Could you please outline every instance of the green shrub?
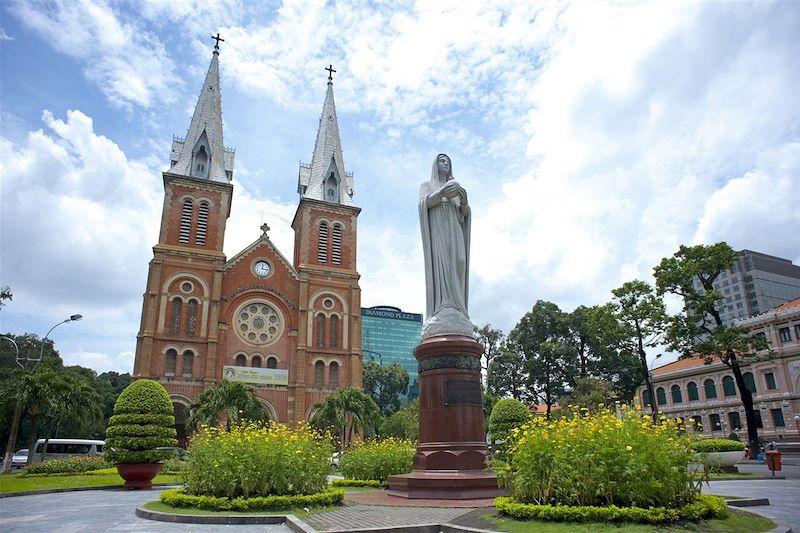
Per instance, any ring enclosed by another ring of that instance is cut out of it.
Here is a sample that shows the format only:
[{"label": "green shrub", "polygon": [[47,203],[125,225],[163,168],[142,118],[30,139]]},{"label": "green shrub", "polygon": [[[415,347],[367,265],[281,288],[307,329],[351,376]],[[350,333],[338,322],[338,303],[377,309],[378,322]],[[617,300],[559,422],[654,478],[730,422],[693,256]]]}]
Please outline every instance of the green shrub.
[{"label": "green shrub", "polygon": [[516,428],[520,427],[531,419],[531,414],[527,407],[520,401],[512,398],[505,398],[500,400],[495,404],[490,416],[488,424],[489,432],[493,441],[500,441],[504,443],[509,440],[510,433]]},{"label": "green shrub", "polygon": [[191,495],[220,497],[232,500],[241,497],[306,494],[320,493],[326,489],[333,446],[329,437],[323,436],[303,424],[291,429],[284,425],[271,422],[266,425],[259,422],[233,424],[229,430],[205,426],[194,436],[187,451],[184,466],[181,474],[186,492]]},{"label": "green shrub", "polygon": [[143,379],[135,381],[125,388],[116,401],[114,408],[115,416],[111,417],[106,433],[105,452],[104,456],[107,461],[114,464],[150,463],[164,461],[173,456],[174,451],[160,448],[172,447],[177,444],[172,402],[163,386],[155,381]]},{"label": "green shrub", "polygon": [[727,438],[728,440],[739,441],[741,440],[737,433],[733,432],[731,432],[728,436]]},{"label": "green shrub", "polygon": [[180,474],[182,471],[184,466],[184,462],[180,460],[176,457],[174,457],[167,460],[161,470],[159,474],[166,474],[173,475]]},{"label": "green shrub", "polygon": [[723,452],[736,451],[743,451],[747,445],[740,441],[718,438],[713,438],[711,439],[704,439],[698,440],[692,443],[692,449],[699,453]]},{"label": "green shrub", "polygon": [[726,501],[718,496],[699,494],[694,502],[677,508],[655,507],[644,508],[640,507],[620,507],[615,505],[603,506],[581,506],[539,505],[519,502],[511,497],[500,497],[495,500],[495,505],[498,511],[522,520],[541,520],[565,522],[628,522],[656,524],[681,520],[697,521],[707,519],[727,517],[728,511]]},{"label": "green shrub", "polygon": [[380,440],[373,440],[357,443],[343,452],[339,462],[339,470],[346,479],[373,480],[385,482],[390,475],[411,473],[415,446],[413,442],[390,437]]},{"label": "green shrub", "polygon": [[100,457],[75,457],[64,459],[54,459],[28,466],[23,472],[21,477],[33,475],[44,475],[77,474],[100,469],[107,468],[111,465],[105,461]]},{"label": "green shrub", "polygon": [[379,488],[387,486],[387,483],[382,481],[376,480],[343,479],[335,478],[331,483],[333,487],[372,487]]},{"label": "green shrub", "polygon": [[513,496],[518,502],[563,506],[599,506],[679,508],[696,500],[702,474],[686,468],[696,455],[691,448],[692,439],[681,431],[678,423],[664,418],[656,425],[650,417],[627,407],[622,408],[620,417],[607,408],[591,415],[586,409],[556,421],[549,421],[542,417],[536,417],[515,432],[515,445],[511,451],[511,463],[505,467],[513,488]]},{"label": "green shrub", "polygon": [[189,494],[182,489],[173,489],[161,492],[160,499],[164,504],[174,507],[189,507],[219,511],[255,511],[260,510],[269,511],[284,510],[299,507],[322,506],[340,504],[344,497],[344,491],[340,489],[329,489],[320,493],[305,495],[259,496],[248,498],[240,497],[232,499],[223,497],[196,495]]}]

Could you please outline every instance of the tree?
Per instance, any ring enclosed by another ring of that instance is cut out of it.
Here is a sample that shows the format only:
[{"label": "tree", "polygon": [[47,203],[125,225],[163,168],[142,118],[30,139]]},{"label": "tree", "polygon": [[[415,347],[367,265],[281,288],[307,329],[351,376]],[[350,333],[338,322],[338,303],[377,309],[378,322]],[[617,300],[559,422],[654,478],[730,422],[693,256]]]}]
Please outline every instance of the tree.
[{"label": "tree", "polygon": [[45,417],[47,430],[42,453],[47,453],[48,440],[52,437],[58,437],[60,426],[64,423],[70,421],[74,422],[75,427],[81,428],[86,432],[92,424],[102,421],[102,411],[100,395],[97,390],[81,379],[66,373],[57,374],[50,390],[51,396],[48,402],[48,407]]},{"label": "tree", "polygon": [[611,405],[615,397],[614,387],[609,381],[589,376],[583,377],[577,378],[574,386],[569,392],[562,396],[561,401],[562,405],[575,405],[588,408],[592,412],[602,407]]},{"label": "tree", "polygon": [[525,314],[508,336],[509,343],[517,353],[522,354],[525,372],[528,377],[528,387],[535,395],[538,400],[546,404],[548,419],[559,395],[564,393],[568,384],[573,383],[577,373],[575,351],[569,343],[565,315],[555,303],[538,300],[534,305],[531,311]]},{"label": "tree", "polygon": [[407,391],[409,383],[409,373],[397,363],[385,366],[368,360],[363,366],[363,389],[375,402],[379,407],[381,414],[385,416],[395,412],[400,408],[400,395]]},{"label": "tree", "polygon": [[636,354],[639,360],[639,370],[647,388],[653,418],[657,419],[657,405],[647,360],[647,349],[651,349],[661,344],[663,335],[667,325],[667,316],[663,299],[655,293],[653,289],[648,283],[638,280],[634,280],[625,283],[619,288],[612,290],[614,297],[615,314],[621,326],[620,345],[623,350],[629,353]]},{"label": "tree", "polygon": [[231,424],[239,423],[245,420],[269,420],[269,413],[266,407],[259,401],[253,388],[241,382],[235,382],[223,379],[216,386],[201,393],[198,397],[196,402],[190,406],[190,415],[186,424],[187,431],[192,431],[202,424],[209,425],[216,425],[222,412],[226,419],[226,427],[230,428]]},{"label": "tree", "polygon": [[529,401],[533,399],[531,392],[527,387],[528,377],[525,372],[523,354],[507,343],[503,343],[489,365],[487,376],[487,385],[488,393],[497,396],[509,396],[522,401]]},{"label": "tree", "polygon": [[419,402],[416,398],[406,406],[383,419],[380,424],[379,434],[382,436],[390,436],[398,438],[413,440],[417,440],[419,432]]},{"label": "tree", "polygon": [[474,334],[483,347],[483,352],[481,356],[481,367],[486,375],[486,385],[488,388],[488,371],[490,363],[497,353],[504,340],[504,335],[501,330],[492,328],[488,322],[479,328],[475,325],[474,330]]},{"label": "tree", "polygon": [[0,289],[0,309],[4,308],[5,302],[3,301],[7,300],[9,301],[13,300],[13,294],[9,286],[2,286]]},{"label": "tree", "polygon": [[593,347],[597,342],[593,342],[590,324],[591,308],[580,305],[565,317],[565,321],[568,334],[577,355],[579,366],[579,375],[582,377],[588,376],[590,369],[590,358],[595,351]]},{"label": "tree", "polygon": [[379,419],[379,408],[372,398],[359,389],[351,388],[340,388],[313,406],[310,421],[311,425],[321,430],[329,430],[338,437],[339,443],[345,446],[352,443],[354,435],[364,432],[367,428],[375,426]]},{"label": "tree", "polygon": [[[759,352],[767,349],[766,339],[758,334],[754,336],[745,328],[723,324],[720,314],[720,309],[724,300],[723,295],[712,285],[722,272],[731,268],[738,254],[724,241],[712,245],[680,246],[678,251],[671,257],[663,259],[654,269],[658,294],[672,293],[683,298],[683,310],[670,318],[666,334],[669,349],[680,352],[683,357],[702,357],[709,363],[716,357],[731,370],[744,408],[751,456],[758,451],[758,435],[752,394],[745,384],[741,366],[759,359]],[[699,282],[701,289],[695,288],[694,280]]]}]

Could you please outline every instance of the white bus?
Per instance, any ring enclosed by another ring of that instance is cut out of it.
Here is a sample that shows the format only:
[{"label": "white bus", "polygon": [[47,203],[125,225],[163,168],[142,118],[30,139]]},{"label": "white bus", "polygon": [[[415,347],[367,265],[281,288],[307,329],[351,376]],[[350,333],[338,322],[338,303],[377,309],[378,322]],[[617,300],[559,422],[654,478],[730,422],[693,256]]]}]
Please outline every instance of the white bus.
[{"label": "white bus", "polygon": [[46,454],[43,454],[45,439],[38,439],[32,453],[31,464],[41,462],[52,459],[60,459],[83,456],[101,456],[103,451],[104,441],[100,440],[72,439],[48,439]]}]

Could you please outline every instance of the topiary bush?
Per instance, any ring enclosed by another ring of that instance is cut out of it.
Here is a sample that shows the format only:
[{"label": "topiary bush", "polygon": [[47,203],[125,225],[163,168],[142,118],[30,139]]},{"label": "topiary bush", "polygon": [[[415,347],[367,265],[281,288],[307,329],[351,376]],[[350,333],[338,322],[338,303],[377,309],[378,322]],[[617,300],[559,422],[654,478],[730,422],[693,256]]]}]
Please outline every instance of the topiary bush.
[{"label": "topiary bush", "polygon": [[415,448],[415,444],[411,441],[389,437],[381,440],[374,440],[357,443],[343,452],[339,462],[339,470],[346,479],[357,480],[376,480],[384,483],[390,475],[411,473]]},{"label": "topiary bush", "polygon": [[110,419],[106,434],[104,459],[113,464],[127,464],[150,463],[164,461],[174,456],[174,450],[161,448],[173,447],[177,444],[173,406],[168,394],[162,385],[152,380],[136,380],[125,388],[116,401],[114,408],[114,415]]},{"label": "topiary bush", "polygon": [[513,430],[521,426],[530,420],[532,416],[527,407],[521,401],[511,398],[505,398],[498,401],[493,408],[490,416],[488,425],[490,434],[493,442],[500,441],[494,450],[497,459],[504,460],[506,451],[509,439]]},{"label": "topiary bush", "polygon": [[741,441],[719,438],[711,438],[698,440],[692,443],[692,449],[699,453],[725,452],[736,451],[743,451],[747,445]]}]

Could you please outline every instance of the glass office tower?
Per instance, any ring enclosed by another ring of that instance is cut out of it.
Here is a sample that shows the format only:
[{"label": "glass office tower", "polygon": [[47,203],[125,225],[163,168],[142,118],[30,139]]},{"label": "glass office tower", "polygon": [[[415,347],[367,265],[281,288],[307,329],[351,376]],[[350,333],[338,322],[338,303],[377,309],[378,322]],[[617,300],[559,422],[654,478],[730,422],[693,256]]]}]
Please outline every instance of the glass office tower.
[{"label": "glass office tower", "polygon": [[414,347],[420,342],[423,319],[422,314],[412,313],[407,313],[396,307],[386,306],[376,306],[361,309],[362,323],[362,337],[363,357],[364,361],[373,360],[383,365],[389,365],[396,363],[408,371],[409,375],[409,387],[405,399],[410,400],[417,397],[419,393],[417,362],[413,354]]}]

